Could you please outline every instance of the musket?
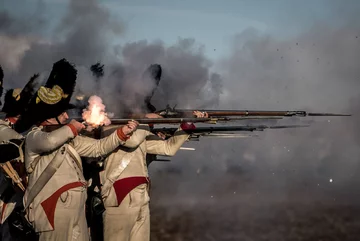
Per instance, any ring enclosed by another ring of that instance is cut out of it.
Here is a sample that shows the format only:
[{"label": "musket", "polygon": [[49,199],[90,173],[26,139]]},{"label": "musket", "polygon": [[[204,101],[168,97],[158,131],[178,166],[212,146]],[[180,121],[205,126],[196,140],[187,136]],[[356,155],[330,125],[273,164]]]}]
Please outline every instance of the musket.
[{"label": "musket", "polygon": [[[243,126],[231,126],[209,127],[198,127],[194,129],[186,130],[184,131],[190,135],[189,140],[197,140],[201,136],[226,137],[228,138],[233,137],[242,138],[251,137],[251,135],[245,135],[237,133],[230,133],[233,132],[243,131],[250,132],[259,131],[263,131],[266,129],[280,129],[295,128],[308,127],[311,125],[278,125],[274,126],[262,125],[245,125]],[[172,137],[177,130],[177,128],[153,128],[151,132],[156,133],[161,132],[167,137]]]},{"label": "musket", "polygon": [[[242,117],[250,116],[277,117],[275,116],[282,117],[292,117],[297,116],[295,117],[318,116],[351,116],[351,114],[346,114],[324,113],[311,113],[304,111],[278,111],[256,110],[222,110],[200,109],[196,109],[196,110],[209,113],[209,117],[228,116],[244,116]],[[154,112],[157,114],[166,118],[183,117],[187,117],[192,116],[195,109],[179,109],[171,108],[168,104],[166,109]]]},{"label": "musket", "polygon": [[8,162],[2,163],[0,164],[0,168],[7,177],[11,179],[13,183],[17,185],[17,187],[21,189],[23,191],[25,191],[25,188],[22,182],[22,178],[20,178],[16,170],[15,170],[10,162],[11,161],[6,161]]},{"label": "musket", "polygon": [[[218,120],[219,121],[229,121],[233,119],[229,117],[224,117],[202,118],[197,118],[194,117],[190,118],[153,118],[131,119],[122,119],[114,118],[109,120],[111,120],[111,124],[109,125],[124,125],[128,123],[130,121],[136,121],[140,124],[179,124],[184,122],[201,123],[216,124]],[[47,131],[51,131],[55,130],[59,128],[64,125],[55,124],[53,125],[48,125],[44,126],[44,130]],[[86,127],[91,126],[93,126],[89,123],[88,123],[79,117],[76,118],[71,118],[83,123]],[[103,126],[96,126],[94,129],[95,131]]]},{"label": "musket", "polygon": [[[245,125],[241,126],[230,126],[210,127],[198,127],[193,129],[187,130],[185,131],[188,133],[213,133],[219,131],[223,132],[226,131],[251,131],[249,132],[258,131],[262,131],[266,129],[274,129],[295,128],[308,127],[311,125],[278,125],[274,126],[262,125]],[[154,133],[155,132],[165,132],[163,131],[170,132],[174,132],[178,129],[176,128],[167,128],[163,127],[165,128],[153,128]]]},{"label": "musket", "polygon": [[[126,124],[130,121],[134,120],[138,122],[140,124],[177,124],[185,122],[201,123],[215,124],[218,122],[224,122],[240,120],[244,120],[265,119],[283,119],[280,117],[234,117],[220,116],[218,117],[199,118],[191,117],[186,117],[164,118],[133,118],[135,119],[127,118],[110,118],[111,124],[112,125],[122,125]],[[75,118],[71,118],[81,122],[83,122],[83,124],[88,125],[82,118],[76,117]]]}]

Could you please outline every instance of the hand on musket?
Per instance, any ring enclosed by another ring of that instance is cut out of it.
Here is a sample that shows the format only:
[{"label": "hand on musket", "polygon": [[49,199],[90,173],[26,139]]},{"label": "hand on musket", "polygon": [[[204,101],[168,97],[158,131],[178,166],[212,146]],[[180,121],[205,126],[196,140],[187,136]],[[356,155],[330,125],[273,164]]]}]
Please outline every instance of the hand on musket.
[{"label": "hand on musket", "polygon": [[145,118],[154,119],[160,118],[164,118],[164,117],[154,113],[147,113],[145,116]]},{"label": "hand on musket", "polygon": [[[207,112],[195,111],[193,111],[193,115],[197,118],[208,118],[208,116],[209,116]],[[156,119],[161,118],[165,118],[157,114],[153,113],[149,113],[144,116],[147,118],[154,119],[154,118]],[[161,132],[157,132],[156,135],[164,140],[165,140],[167,136],[166,135],[165,133]]]},{"label": "hand on musket", "polygon": [[73,119],[68,123],[70,124],[75,128],[78,133],[82,131],[81,130],[85,129],[86,127],[84,123],[81,123]]},{"label": "hand on musket", "polygon": [[[147,113],[145,116],[145,118],[154,119],[163,118],[165,118],[157,114],[153,113]],[[162,132],[157,132],[156,135],[162,139],[165,140],[166,138],[166,134]]]},{"label": "hand on musket", "polygon": [[208,118],[209,116],[207,112],[203,111],[199,111],[195,110],[194,112],[193,110],[193,115],[198,118]]},{"label": "hand on musket", "polygon": [[128,121],[128,124],[124,125],[122,128],[123,133],[127,136],[131,135],[137,128],[139,124],[137,121],[133,120],[134,121]]}]

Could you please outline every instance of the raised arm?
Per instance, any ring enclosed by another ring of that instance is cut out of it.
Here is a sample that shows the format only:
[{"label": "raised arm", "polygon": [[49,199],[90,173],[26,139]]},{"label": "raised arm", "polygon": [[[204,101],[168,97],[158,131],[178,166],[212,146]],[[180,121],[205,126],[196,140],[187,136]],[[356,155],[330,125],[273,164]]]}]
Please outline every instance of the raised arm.
[{"label": "raised arm", "polygon": [[[155,154],[168,156],[172,156],[176,154],[176,153],[187,139],[188,139],[190,135],[184,131],[191,129],[195,129],[195,125],[192,123],[182,123],[179,128],[170,139],[164,140],[158,136],[153,134],[147,136],[146,141],[146,147],[147,153],[151,154]],[[198,111],[194,111],[192,114],[198,118],[208,117],[208,113]],[[156,118],[156,114],[151,114],[148,118]]]},{"label": "raised arm", "polygon": [[144,125],[139,125],[139,126],[136,131],[134,131],[130,137],[123,146],[130,148],[134,148],[138,147],[141,143],[145,141],[148,136],[152,134],[150,131],[149,127],[150,126],[142,124]]},{"label": "raised arm", "polygon": [[30,131],[26,137],[26,145],[28,149],[35,153],[39,154],[52,151],[57,149],[70,140],[75,136],[70,125],[67,125],[51,132],[44,132],[39,129],[37,130]]},{"label": "raised arm", "polygon": [[100,139],[95,139],[87,137],[82,136],[78,136],[73,139],[70,143],[79,154],[80,156],[89,157],[99,157],[104,156],[116,149],[119,145],[124,145],[127,139],[120,135],[119,131],[117,131],[121,129],[115,130],[112,134],[107,137]]},{"label": "raised arm", "polygon": [[18,133],[7,125],[2,121],[0,119],[0,142],[4,141],[5,140],[16,139],[20,139],[24,137]]},{"label": "raised arm", "polygon": [[194,125],[192,124],[183,123],[180,127],[174,134],[175,135],[166,140],[164,140],[156,135],[152,134],[147,137],[146,140],[146,149],[147,153],[151,154],[155,154],[169,156],[174,156],[176,153],[187,139],[191,136],[184,131],[185,130],[190,128],[194,128]]},{"label": "raised arm", "polygon": [[[138,123],[132,122],[130,124],[119,127],[108,136],[98,140],[88,137],[78,136],[71,141],[71,145],[76,149],[80,156],[89,157],[98,157],[107,155],[121,145],[133,148],[139,145],[143,140],[144,142],[145,136],[142,140],[139,138],[133,138],[134,134],[135,134]],[[133,126],[128,127],[132,124]]]}]

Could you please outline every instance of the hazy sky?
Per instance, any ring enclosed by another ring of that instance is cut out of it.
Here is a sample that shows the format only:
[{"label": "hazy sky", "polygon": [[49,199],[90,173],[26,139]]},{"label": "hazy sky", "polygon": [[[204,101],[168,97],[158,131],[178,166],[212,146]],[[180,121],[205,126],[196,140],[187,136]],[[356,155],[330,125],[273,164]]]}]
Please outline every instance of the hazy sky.
[{"label": "hazy sky", "polygon": [[[213,194],[213,187],[224,187],[217,182],[225,179],[216,177],[238,166],[251,178],[246,181],[250,192],[256,193],[262,188],[279,190],[284,200],[299,190],[299,196],[312,199],[309,193],[330,192],[332,202],[335,196],[358,202],[354,197],[360,186],[360,116],[360,67],[360,26],[360,0],[323,0],[301,1],[279,0],[225,1],[206,0],[112,1],[72,0],[69,5],[64,0],[0,0],[0,6],[5,6],[7,11],[0,11],[0,60],[5,72],[5,87],[22,86],[33,73],[50,71],[53,63],[64,57],[76,63],[78,71],[77,91],[90,95],[98,92],[110,112],[121,112],[123,107],[134,108],[152,87],[150,81],[142,84],[140,76],[150,63],[159,63],[163,68],[163,77],[152,101],[159,110],[167,104],[181,108],[265,109],[272,110],[303,109],[315,112],[353,113],[352,118],[305,118],[306,123],[312,123],[311,127],[294,130],[277,130],[258,133],[260,137],[241,140],[202,139],[199,143],[186,143],[188,147],[196,146],[196,152],[181,151],[168,163],[156,163],[151,168],[152,172],[168,167],[181,167],[185,170],[175,192],[208,197]],[[106,67],[104,76],[98,89],[88,67],[96,61],[102,61]],[[243,182],[236,175],[234,180],[241,183],[236,190],[230,185],[229,193],[242,190]],[[197,169],[211,170],[203,172],[202,181],[198,180]],[[196,50],[197,43],[205,45],[205,53]],[[175,183],[161,181],[160,189]],[[287,119],[289,123],[300,121],[296,119]],[[155,39],[164,42],[152,43]]]},{"label": "hazy sky", "polygon": [[[185,0],[178,1],[160,0],[100,0],[99,2],[109,7],[113,18],[121,19],[126,29],[121,39],[112,39],[117,43],[123,43],[145,39],[151,41],[160,39],[166,44],[170,45],[177,41],[178,37],[196,39],[198,43],[203,44],[208,57],[215,59],[229,53],[229,46],[233,36],[247,28],[254,28],[263,32],[269,33],[280,38],[285,38],[296,35],[312,27],[314,23],[325,22],[334,26],[340,23],[344,12],[353,10],[355,5],[360,5],[359,1],[348,0],[344,1],[322,0],[311,1],[273,0]],[[54,25],[65,12],[67,0],[45,0],[41,1],[33,0],[0,0],[1,4],[11,13],[20,16],[26,12],[39,13],[39,6],[41,6],[40,11],[43,16]],[[46,32],[46,28],[40,31]]]}]

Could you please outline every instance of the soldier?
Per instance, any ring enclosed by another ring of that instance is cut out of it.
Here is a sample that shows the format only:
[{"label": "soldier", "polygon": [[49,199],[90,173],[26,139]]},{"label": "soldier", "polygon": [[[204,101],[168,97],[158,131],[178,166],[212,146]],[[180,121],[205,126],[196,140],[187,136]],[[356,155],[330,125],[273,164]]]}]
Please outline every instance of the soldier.
[{"label": "soldier", "polygon": [[[71,107],[69,103],[75,86],[77,71],[70,63],[63,59],[55,63],[45,87],[40,87],[37,92],[31,100],[27,109],[21,116],[15,125],[15,130],[22,131],[34,124],[38,125],[27,134],[25,141],[25,166],[29,176],[29,184],[24,196],[24,204],[28,211],[28,220],[33,224],[35,231],[39,233],[39,240],[89,240],[85,215],[85,205],[87,184],[83,176],[80,156],[91,157],[105,156],[120,145],[125,145],[131,134],[137,127],[138,123],[132,122],[115,130],[112,134],[105,138],[98,140],[77,135],[85,126],[74,120],[56,130],[49,132],[42,131],[44,126],[55,124],[64,124],[68,117],[66,111]],[[137,143],[132,140],[133,145]]]},{"label": "soldier", "polygon": [[1,99],[3,92],[3,81],[4,75],[3,70],[1,64],[0,67],[0,107],[2,104]]},{"label": "soldier", "polygon": [[[34,75],[25,86],[23,89],[11,89],[6,92],[2,110],[6,115],[4,120],[0,120],[0,142],[12,140],[16,140],[21,141],[24,137],[12,128],[19,116],[21,112],[26,106],[34,92],[34,86],[37,82],[38,75]],[[18,188],[14,186],[13,181],[4,176],[3,172],[0,172],[1,177],[0,192],[1,199],[0,200],[0,223],[2,224],[2,228],[8,228],[8,218],[16,206],[16,207],[20,207],[23,193]],[[12,163],[2,164],[12,170],[13,166],[19,177],[24,175],[18,167],[24,163],[19,163],[14,160]],[[18,151],[18,149],[10,148],[5,144],[1,150],[1,157],[4,158],[12,155],[13,154],[5,155],[5,152]],[[3,240],[10,239],[8,229],[3,234]],[[9,178],[15,179],[14,173],[11,175],[8,173]],[[0,80],[1,84],[4,81]]]},{"label": "soldier", "polygon": [[[146,154],[153,154],[171,156],[175,155],[176,153],[189,136],[184,130],[195,128],[194,123],[183,123],[171,139],[164,140],[158,136],[151,133],[148,126],[142,125],[134,132],[129,142],[145,139],[137,148],[120,147],[107,157],[104,163],[104,171],[100,173],[103,186],[101,191],[106,209],[103,215],[104,235],[104,240],[109,241],[145,241],[150,239],[149,188],[150,184],[146,160]],[[207,116],[207,113],[195,111],[194,116],[201,117]],[[147,118],[160,118],[155,114],[147,114]],[[112,131],[104,126],[104,135],[107,135],[106,131]]]},{"label": "soldier", "polygon": [[146,106],[146,109],[151,113],[156,111],[156,107],[151,104],[151,100],[154,95],[155,92],[159,85],[161,78],[162,74],[162,70],[161,65],[157,64],[151,64],[143,74],[143,78],[146,82],[146,80],[152,81],[153,85],[152,91],[147,94],[148,95],[144,98],[144,102]]},{"label": "soldier", "polygon": [[[15,139],[22,138],[22,136],[18,133],[13,130],[12,131],[11,124],[15,122],[16,118],[11,118],[15,116],[10,112],[11,113],[7,112],[10,111],[14,104],[14,96],[18,96],[19,92],[12,89],[7,92],[7,93],[5,97],[5,104],[3,107],[2,111],[6,113],[5,119],[6,117],[5,121],[0,119],[0,142],[11,139]],[[3,91],[3,80],[4,74],[2,68],[0,64],[0,98],[2,97]],[[0,105],[1,107],[2,103],[0,100]],[[16,104],[16,99],[15,102]]]},{"label": "soldier", "polygon": [[[5,119],[6,117],[5,122],[7,122],[10,127],[14,127],[13,126],[18,119],[21,113],[29,102],[35,91],[35,88],[38,83],[39,79],[39,74],[36,74],[32,76],[23,89],[19,88],[11,89],[6,92],[4,100],[4,105],[2,109],[2,112],[6,114]],[[0,138],[4,138],[7,139],[6,137],[0,137]],[[14,138],[17,138],[16,135]]]}]

